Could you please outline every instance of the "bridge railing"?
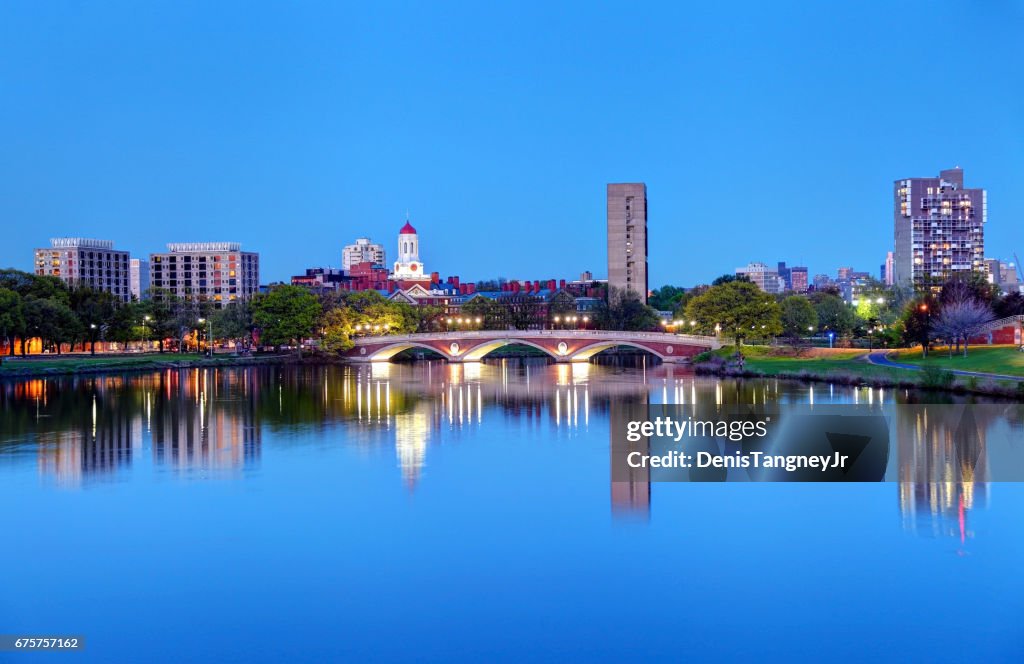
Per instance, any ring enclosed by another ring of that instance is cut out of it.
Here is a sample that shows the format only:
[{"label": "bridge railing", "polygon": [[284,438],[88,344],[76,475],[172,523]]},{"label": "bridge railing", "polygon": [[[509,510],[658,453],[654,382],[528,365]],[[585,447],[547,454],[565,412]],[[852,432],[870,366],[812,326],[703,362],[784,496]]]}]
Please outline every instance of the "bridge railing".
[{"label": "bridge railing", "polygon": [[486,330],[406,334],[397,335],[362,336],[353,338],[355,345],[386,342],[395,343],[406,341],[419,341],[443,339],[494,339],[577,338],[600,340],[641,340],[709,346],[713,346],[718,340],[717,336],[677,334],[661,332],[643,332],[600,330],[556,330]]},{"label": "bridge railing", "polygon": [[1019,324],[1024,323],[1024,315],[1015,315],[995,320],[985,325],[981,330],[982,333],[1001,328],[1013,324]]}]

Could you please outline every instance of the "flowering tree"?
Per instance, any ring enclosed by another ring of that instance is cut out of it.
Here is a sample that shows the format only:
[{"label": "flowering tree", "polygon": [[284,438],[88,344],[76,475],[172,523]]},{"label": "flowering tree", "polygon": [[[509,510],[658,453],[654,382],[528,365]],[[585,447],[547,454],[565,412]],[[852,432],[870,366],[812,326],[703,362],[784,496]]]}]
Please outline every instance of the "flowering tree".
[{"label": "flowering tree", "polygon": [[943,306],[934,324],[934,332],[937,336],[945,339],[949,346],[950,357],[952,356],[954,342],[959,347],[960,341],[963,340],[963,356],[967,355],[970,337],[980,332],[986,325],[994,320],[993,313],[988,305],[972,297],[959,297],[959,298],[946,302]]}]

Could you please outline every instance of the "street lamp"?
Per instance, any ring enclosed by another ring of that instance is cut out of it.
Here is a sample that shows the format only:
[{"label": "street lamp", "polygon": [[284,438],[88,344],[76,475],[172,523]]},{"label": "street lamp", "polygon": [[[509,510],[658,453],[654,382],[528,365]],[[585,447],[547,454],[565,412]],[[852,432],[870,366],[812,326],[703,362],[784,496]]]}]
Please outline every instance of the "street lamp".
[{"label": "street lamp", "polygon": [[835,332],[830,330],[828,333],[829,343],[829,349],[833,348],[833,342],[835,334]]},{"label": "street lamp", "polygon": [[91,347],[90,351],[94,356],[95,352],[95,331],[97,328],[96,324],[92,323],[89,326],[92,331],[90,335],[91,339]]},{"label": "street lamp", "polygon": [[207,356],[212,357],[213,353],[212,321],[212,319],[203,318],[199,318],[198,321],[201,325],[202,324],[206,323],[208,327],[207,330],[207,337],[206,341],[207,345],[207,350],[206,352]]},{"label": "street lamp", "polygon": [[148,315],[144,315],[142,323],[143,327],[143,350],[146,350],[148,343],[148,337],[147,322],[152,318]]}]

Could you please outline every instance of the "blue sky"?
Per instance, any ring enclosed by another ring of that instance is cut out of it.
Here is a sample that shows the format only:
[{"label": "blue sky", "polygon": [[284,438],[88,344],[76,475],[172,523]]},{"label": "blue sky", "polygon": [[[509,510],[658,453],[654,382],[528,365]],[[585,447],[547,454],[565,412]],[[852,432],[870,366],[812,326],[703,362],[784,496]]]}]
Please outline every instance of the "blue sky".
[{"label": "blue sky", "polygon": [[605,275],[604,186],[609,181],[644,181],[648,184],[651,285],[699,283],[754,259],[809,265],[812,274],[845,265],[876,272],[892,242],[891,185],[899,177],[935,175],[942,167],[963,166],[968,184],[989,189],[988,255],[1001,258],[1023,250],[1021,182],[1024,178],[1024,95],[1020,83],[1024,10],[1019,2],[658,4],[522,3],[496,8],[486,3],[248,3],[168,2],[83,4],[27,1],[0,5],[0,265],[31,269],[31,249],[61,234],[108,238],[137,255],[159,250],[169,241],[237,240],[262,254],[263,281],[284,279],[308,266],[340,264],[340,247],[360,235],[384,242],[391,255],[407,209],[419,231],[426,268],[468,279],[574,277],[584,269]]}]

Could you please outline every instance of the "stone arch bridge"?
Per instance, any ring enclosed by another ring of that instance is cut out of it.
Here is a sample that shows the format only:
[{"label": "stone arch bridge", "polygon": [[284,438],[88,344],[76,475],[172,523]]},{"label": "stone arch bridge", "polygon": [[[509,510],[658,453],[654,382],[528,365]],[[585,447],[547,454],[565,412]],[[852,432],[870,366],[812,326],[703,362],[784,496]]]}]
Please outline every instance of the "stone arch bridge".
[{"label": "stone arch bridge", "polygon": [[477,331],[358,337],[354,339],[355,346],[344,354],[349,360],[358,362],[387,361],[402,351],[416,348],[436,352],[450,362],[469,362],[481,360],[488,354],[502,347],[515,344],[533,347],[545,352],[557,362],[585,362],[600,352],[619,346],[633,347],[654,354],[665,362],[675,363],[688,361],[693,355],[722,346],[716,337],[652,332],[629,332],[594,330],[483,330]]}]

